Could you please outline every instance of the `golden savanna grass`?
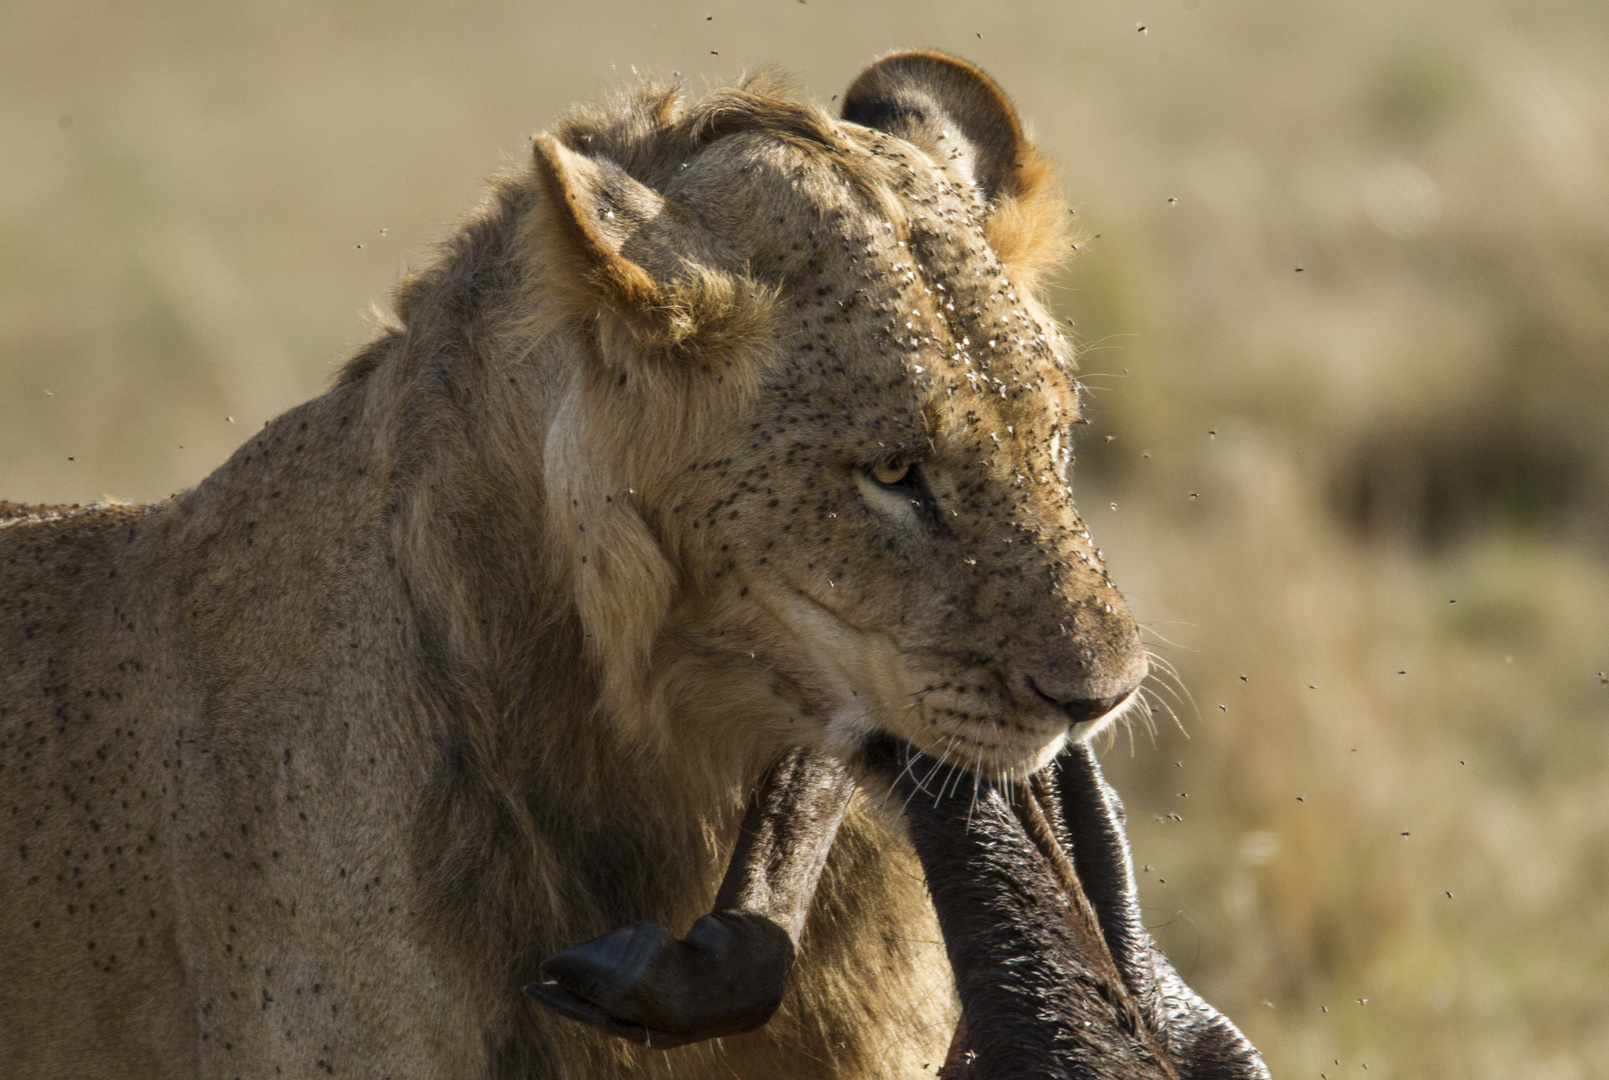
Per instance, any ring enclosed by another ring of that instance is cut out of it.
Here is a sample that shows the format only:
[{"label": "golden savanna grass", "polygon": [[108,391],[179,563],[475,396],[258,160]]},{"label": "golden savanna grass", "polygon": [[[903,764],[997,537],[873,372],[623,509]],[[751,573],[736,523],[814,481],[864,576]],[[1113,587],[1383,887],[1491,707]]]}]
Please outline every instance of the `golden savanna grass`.
[{"label": "golden savanna grass", "polygon": [[1082,340],[1091,418],[1079,444],[1078,501],[1120,584],[1180,683],[1155,682],[1155,735],[1121,736],[1103,760],[1128,804],[1147,914],[1186,978],[1245,1028],[1280,1076],[1512,1077],[1558,1080],[1608,1076],[1609,684],[1609,424],[1609,81],[1605,16],[1593,3],[1249,4],[859,5],[787,3],[483,5],[471,16],[416,4],[284,7],[12,5],[0,57],[0,497],[38,501],[159,498],[194,483],[267,418],[319,391],[372,328],[368,309],[477,196],[481,177],[527,155],[526,136],[643,70],[712,82],[776,61],[825,101],[882,50],[929,44],[973,59],[1011,91],[1072,201],[1080,247],[1055,296]]}]

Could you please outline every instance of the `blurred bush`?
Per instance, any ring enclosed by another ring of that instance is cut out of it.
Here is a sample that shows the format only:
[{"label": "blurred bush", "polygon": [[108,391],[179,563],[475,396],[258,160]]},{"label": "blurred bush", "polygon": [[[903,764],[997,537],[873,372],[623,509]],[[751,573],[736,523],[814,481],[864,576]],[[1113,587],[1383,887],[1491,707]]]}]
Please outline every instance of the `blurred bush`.
[{"label": "blurred bush", "polygon": [[1609,783],[1609,258],[1609,8],[1586,0],[1293,4],[1166,0],[1158,5],[926,3],[480,4],[471,12],[424,4],[12,2],[0,50],[0,496],[40,502],[162,497],[201,478],[268,417],[314,393],[372,326],[370,307],[478,195],[478,178],[526,154],[526,138],[574,100],[602,95],[638,70],[683,73],[694,89],[773,61],[825,102],[880,50],[931,44],[971,57],[1001,78],[1062,168],[1087,236],[1054,298],[1082,339],[1092,419],[1079,448],[1078,499],[1170,675],[1153,680],[1153,729],[1120,736],[1105,761],[1127,799],[1148,918],[1187,976],[1245,1026],[1279,1075],[1566,1079],[1609,1076]]}]

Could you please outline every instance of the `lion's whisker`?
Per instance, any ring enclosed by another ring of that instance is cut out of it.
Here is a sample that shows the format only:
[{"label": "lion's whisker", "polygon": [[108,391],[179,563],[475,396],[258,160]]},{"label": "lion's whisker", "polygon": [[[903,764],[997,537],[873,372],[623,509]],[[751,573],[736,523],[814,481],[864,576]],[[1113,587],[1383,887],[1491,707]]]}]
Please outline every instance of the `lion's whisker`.
[{"label": "lion's whisker", "polygon": [[1148,635],[1155,638],[1164,645],[1173,648],[1179,648],[1188,651],[1196,651],[1188,647],[1173,641],[1162,634],[1149,624],[1136,622],[1136,626],[1142,635]]},{"label": "lion's whisker", "polygon": [[888,801],[897,788],[900,781],[913,769],[915,765],[934,745],[947,738],[953,739],[953,735],[941,732],[927,744],[908,757],[904,765],[890,784],[881,804],[880,809],[886,810]]},{"label": "lion's whisker", "polygon": [[[1150,687],[1146,688],[1148,702],[1154,702],[1153,713],[1157,707],[1166,712],[1186,738],[1190,737],[1178,714],[1172,706],[1158,695]],[[1150,728],[1153,742],[1156,736],[1155,729],[1147,716],[1147,723]]]},{"label": "lion's whisker", "polygon": [[1157,686],[1164,688],[1175,697],[1181,706],[1186,706],[1199,717],[1199,710],[1188,688],[1177,669],[1168,661],[1151,650],[1145,650],[1148,659],[1154,660],[1159,670],[1153,672]]},{"label": "lion's whisker", "polygon": [[[919,793],[927,793],[926,784],[943,764],[953,746],[955,738],[954,734],[949,734],[941,737],[945,739],[947,744],[942,754],[935,762],[933,767],[922,780],[915,783],[911,792],[904,801],[901,807],[902,815],[907,812],[911,801]],[[928,750],[924,749],[912,755],[900,775],[904,776]],[[930,743],[929,748],[934,744]]]}]

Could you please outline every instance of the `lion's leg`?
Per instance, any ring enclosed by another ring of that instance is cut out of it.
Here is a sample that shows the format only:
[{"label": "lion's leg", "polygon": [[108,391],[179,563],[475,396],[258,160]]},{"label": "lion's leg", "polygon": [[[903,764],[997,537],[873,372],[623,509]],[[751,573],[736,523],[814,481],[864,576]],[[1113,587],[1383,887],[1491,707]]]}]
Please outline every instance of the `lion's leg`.
[{"label": "lion's leg", "polygon": [[685,938],[675,939],[658,923],[640,923],[616,930],[549,957],[540,966],[543,981],[526,986],[531,997],[569,1017],[646,1045],[662,1048],[754,1030],[768,1021],[780,1003],[814,892],[855,784],[841,766],[823,755],[803,749],[790,751],[765,774],[751,798],[735,849],[711,913],[697,920]]}]

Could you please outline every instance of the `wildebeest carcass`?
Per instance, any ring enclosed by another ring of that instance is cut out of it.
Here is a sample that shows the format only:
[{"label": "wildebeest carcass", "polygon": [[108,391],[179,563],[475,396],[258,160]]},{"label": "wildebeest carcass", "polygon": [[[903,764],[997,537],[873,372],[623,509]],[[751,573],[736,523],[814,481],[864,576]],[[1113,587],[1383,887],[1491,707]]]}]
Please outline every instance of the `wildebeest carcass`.
[{"label": "wildebeest carcass", "polygon": [[[898,803],[925,873],[962,1001],[962,1019],[941,1074],[947,1080],[999,1080],[1034,1077],[1088,1080],[1253,1080],[1269,1076],[1259,1054],[1233,1023],[1189,989],[1143,928],[1120,801],[1104,778],[1088,743],[1075,744],[1025,784],[956,783],[940,763],[887,736],[870,743],[861,768]],[[813,751],[797,750],[780,760],[756,788],[715,907],[680,940],[652,922],[620,929],[551,957],[528,991],[538,1000],[578,1020],[651,1046],[667,1047],[755,1029],[778,1007],[817,879],[855,784],[840,764]]]}]

